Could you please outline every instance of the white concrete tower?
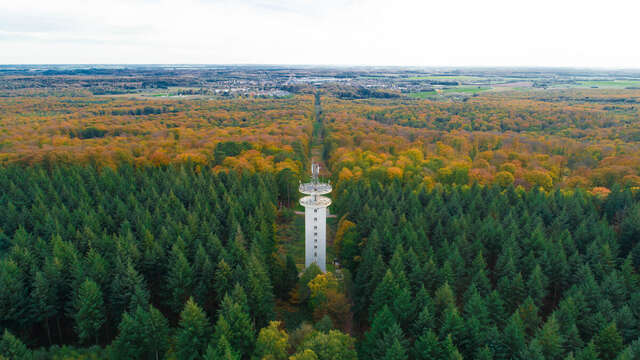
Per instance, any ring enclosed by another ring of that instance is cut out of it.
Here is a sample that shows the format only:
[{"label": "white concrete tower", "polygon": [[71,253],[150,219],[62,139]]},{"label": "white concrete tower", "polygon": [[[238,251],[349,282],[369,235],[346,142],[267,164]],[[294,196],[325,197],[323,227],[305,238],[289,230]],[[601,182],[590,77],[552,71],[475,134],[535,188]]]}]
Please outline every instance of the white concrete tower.
[{"label": "white concrete tower", "polygon": [[318,180],[320,165],[312,163],[311,171],[313,176],[310,183],[301,183],[299,187],[300,192],[307,195],[300,199],[300,203],[305,209],[305,268],[315,262],[324,273],[326,270],[326,226],[327,208],[331,203],[331,199],[322,195],[330,193],[333,189],[329,183],[322,183]]}]

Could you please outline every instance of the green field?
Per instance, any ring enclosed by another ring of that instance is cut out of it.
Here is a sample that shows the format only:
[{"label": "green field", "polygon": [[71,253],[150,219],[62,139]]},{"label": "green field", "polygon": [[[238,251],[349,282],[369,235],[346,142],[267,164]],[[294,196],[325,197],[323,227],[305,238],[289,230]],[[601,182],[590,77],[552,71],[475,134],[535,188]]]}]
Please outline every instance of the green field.
[{"label": "green field", "polygon": [[469,93],[473,94],[488,90],[491,88],[487,87],[457,87],[455,88],[449,88],[443,89],[444,94],[445,93]]},{"label": "green field", "polygon": [[446,75],[444,76],[419,76],[409,77],[408,80],[448,80],[469,81],[473,81],[486,80],[486,78],[470,76],[460,75],[456,76],[452,75]]},{"label": "green field", "polygon": [[599,87],[607,87],[616,88],[623,87],[621,88],[628,87],[633,87],[640,86],[640,80],[595,80],[591,81],[580,81],[579,84],[583,86],[587,86],[592,87],[596,86]]},{"label": "green field", "polygon": [[422,99],[426,98],[430,98],[437,97],[439,94],[437,92],[433,91],[423,91],[425,92],[420,92],[410,93],[409,96],[415,98],[422,98]]},{"label": "green field", "polygon": [[446,88],[441,90],[441,92],[431,91],[427,91],[411,93],[410,92],[409,96],[415,98],[420,98],[424,99],[429,98],[433,98],[442,95],[458,93],[474,94],[491,89],[488,87],[454,87],[452,88]]}]

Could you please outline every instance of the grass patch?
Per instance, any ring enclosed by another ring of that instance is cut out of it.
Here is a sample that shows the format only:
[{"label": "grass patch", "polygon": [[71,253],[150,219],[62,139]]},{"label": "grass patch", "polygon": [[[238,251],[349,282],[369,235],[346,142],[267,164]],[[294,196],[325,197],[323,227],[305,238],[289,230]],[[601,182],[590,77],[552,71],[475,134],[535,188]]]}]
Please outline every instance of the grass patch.
[{"label": "grass patch", "polygon": [[422,99],[428,99],[436,97],[442,95],[458,93],[474,94],[491,89],[488,87],[453,87],[451,88],[444,88],[438,92],[434,90],[430,91],[416,92],[408,94],[409,97],[417,98]]},{"label": "grass patch", "polygon": [[419,76],[409,77],[408,80],[441,80],[448,81],[446,80],[465,81],[473,81],[486,80],[486,78],[470,76],[462,75],[444,75],[442,76]]},{"label": "grass patch", "polygon": [[640,87],[640,80],[593,80],[591,81],[582,81],[578,82],[579,85],[591,87],[597,86],[598,87],[624,88],[625,87]]},{"label": "grass patch", "polygon": [[431,98],[435,97],[439,95],[436,91],[422,91],[424,92],[420,92],[410,93],[409,96],[414,98],[418,98],[422,99]]},{"label": "grass patch", "polygon": [[488,87],[457,87],[453,88],[447,88],[442,90],[442,92],[447,93],[469,93],[473,94],[488,90],[491,89]]}]

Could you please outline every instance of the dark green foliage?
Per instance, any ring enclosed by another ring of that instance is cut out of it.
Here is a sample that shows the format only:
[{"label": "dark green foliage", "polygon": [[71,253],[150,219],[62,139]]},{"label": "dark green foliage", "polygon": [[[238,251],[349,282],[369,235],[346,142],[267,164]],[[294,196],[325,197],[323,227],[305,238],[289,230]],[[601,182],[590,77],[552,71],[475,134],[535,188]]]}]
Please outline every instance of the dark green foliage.
[{"label": "dark green foliage", "polygon": [[600,358],[595,346],[593,342],[591,342],[584,348],[576,353],[575,359],[578,360],[599,360]]},{"label": "dark green foliage", "polygon": [[383,359],[386,360],[406,360],[408,359],[405,348],[404,347],[401,343],[399,339],[395,339],[392,344],[387,350]]},{"label": "dark green foliage", "polygon": [[80,341],[85,342],[94,339],[97,345],[101,327],[105,320],[103,300],[103,296],[102,292],[97,284],[87,278],[82,284],[73,303],[74,307],[74,311],[73,315],[75,322],[75,329]]},{"label": "dark green foliage", "polygon": [[211,335],[211,330],[208,318],[202,309],[190,298],[186,303],[180,317],[179,328],[176,335],[175,351],[179,359],[191,360],[200,359],[204,354],[207,348]]},{"label": "dark green foliage", "polygon": [[615,323],[611,323],[603,328],[594,339],[594,342],[596,349],[601,356],[606,359],[614,359],[619,353],[623,347],[623,341],[621,336],[618,332]]},{"label": "dark green foliage", "polygon": [[[7,189],[0,197],[0,329],[7,329],[32,347],[53,346],[51,351],[75,356],[78,350],[60,345],[98,341],[105,351],[121,358],[154,358],[173,352],[180,358],[240,359],[252,355],[257,331],[275,317],[276,296],[286,301],[291,293],[305,307],[310,294],[307,283],[319,273],[318,267],[309,267],[299,279],[294,259],[279,254],[274,234],[277,202],[293,202],[280,192],[290,191],[291,175],[214,173],[210,168],[190,166],[98,168],[50,164],[48,168],[16,166],[0,167],[0,188]],[[349,268],[348,297],[354,307],[353,327],[360,359],[566,359],[627,358],[640,332],[640,245],[636,242],[639,194],[616,189],[604,200],[578,190],[569,193],[475,186],[437,186],[431,190],[410,181],[378,181],[365,178],[341,182],[335,193],[333,212],[346,217],[357,225],[349,230],[348,252],[343,244],[341,262]],[[343,341],[335,336],[315,339],[310,348],[295,349],[297,356],[325,358],[322,346],[343,342],[351,357],[355,340]],[[239,144],[220,147],[220,158],[246,149]],[[331,334],[330,326],[322,321],[316,336]]]},{"label": "dark green foliage", "polygon": [[361,358],[366,360],[383,358],[389,346],[391,346],[395,340],[401,340],[396,338],[403,335],[392,313],[387,305],[384,305],[382,309],[377,313],[375,315],[370,329],[365,335],[361,343]]},{"label": "dark green foliage", "polygon": [[[640,248],[637,244],[637,224],[639,195],[615,189],[605,201],[577,189],[574,193],[527,191],[513,188],[441,186],[428,190],[409,181],[381,182],[371,177],[342,183],[336,194],[336,212],[356,224],[355,231],[363,241],[354,271],[355,319],[369,328],[359,348],[363,359],[384,357],[384,352],[370,353],[382,338],[374,324],[380,322],[381,310],[386,305],[393,319],[385,326],[391,330],[394,322],[401,326],[406,340],[413,344],[410,353],[415,358],[444,358],[461,355],[466,359],[484,358],[503,359],[564,359],[572,352],[576,359],[594,336],[609,338],[600,342],[620,351],[620,345],[611,331],[600,336],[602,324],[615,322],[624,347],[638,336],[638,311],[632,310],[634,304],[640,305],[639,280]],[[414,307],[407,306],[405,289],[409,289]],[[445,352],[447,338],[451,341],[450,350]],[[429,304],[427,308],[415,305],[422,302]]]},{"label": "dark green foliage", "polygon": [[433,360],[442,358],[443,350],[439,341],[436,333],[431,330],[426,330],[421,336],[417,338],[414,344],[412,352],[415,359],[422,360]]},{"label": "dark green foliage", "polygon": [[6,330],[5,330],[0,341],[0,358],[13,359],[30,359],[32,354],[27,348],[22,341],[14,336]]},{"label": "dark green foliage", "polygon": [[[212,168],[189,165],[134,168],[127,164],[116,169],[52,164],[48,167],[0,166],[0,188],[4,189],[0,199],[0,329],[8,329],[34,347],[97,341],[103,346],[110,344],[119,334],[120,344],[134,337],[134,330],[165,315],[174,329],[187,299],[192,296],[210,318],[217,319],[217,311],[224,296],[238,284],[245,291],[243,308],[249,324],[263,324],[273,318],[274,294],[271,286],[273,269],[278,264],[265,260],[276,257],[273,236],[278,195],[274,175],[268,174],[213,173]],[[298,279],[288,260],[285,291]],[[157,352],[164,352],[173,341],[165,339]],[[143,345],[138,349],[148,349],[151,345]]]},{"label": "dark green foliage", "polygon": [[169,345],[169,325],[167,320],[158,310],[151,306],[148,309],[139,306],[133,314],[125,313],[118,327],[119,333],[112,345],[114,355],[119,359],[158,359],[163,357]]},{"label": "dark green foliage", "polygon": [[247,142],[238,142],[228,141],[218,143],[214,151],[214,158],[215,164],[222,164],[222,163],[226,157],[239,155],[242,151],[251,149],[252,145]]},{"label": "dark green foliage", "polygon": [[240,360],[240,355],[231,348],[231,346],[224,335],[217,342],[215,347],[213,343],[209,345],[205,354],[203,358],[205,360]]},{"label": "dark green foliage", "polygon": [[248,356],[253,353],[254,342],[256,334],[255,335],[254,327],[249,315],[240,303],[236,302],[229,296],[225,296],[221,304],[218,319],[215,326],[214,340],[217,341],[224,337],[230,342],[231,348],[238,352],[242,356]]}]

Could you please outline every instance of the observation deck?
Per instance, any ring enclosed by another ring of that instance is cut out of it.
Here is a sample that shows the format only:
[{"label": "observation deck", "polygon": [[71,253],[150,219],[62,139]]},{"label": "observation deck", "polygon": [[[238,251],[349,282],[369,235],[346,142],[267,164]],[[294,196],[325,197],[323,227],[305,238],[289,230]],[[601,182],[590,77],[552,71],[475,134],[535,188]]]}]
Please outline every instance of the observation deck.
[{"label": "observation deck", "polygon": [[325,183],[310,182],[308,183],[301,183],[299,186],[299,191],[304,194],[309,195],[322,195],[330,193],[332,190],[331,184]]},{"label": "observation deck", "polygon": [[322,196],[310,195],[312,196],[307,196],[303,197],[300,199],[300,203],[303,207],[308,208],[325,208],[331,205],[332,202],[330,198],[329,198]]}]

